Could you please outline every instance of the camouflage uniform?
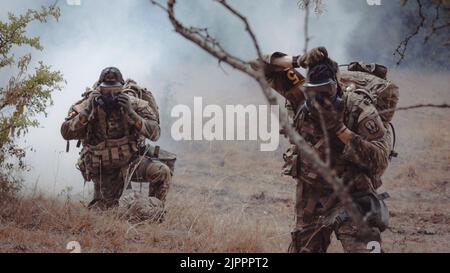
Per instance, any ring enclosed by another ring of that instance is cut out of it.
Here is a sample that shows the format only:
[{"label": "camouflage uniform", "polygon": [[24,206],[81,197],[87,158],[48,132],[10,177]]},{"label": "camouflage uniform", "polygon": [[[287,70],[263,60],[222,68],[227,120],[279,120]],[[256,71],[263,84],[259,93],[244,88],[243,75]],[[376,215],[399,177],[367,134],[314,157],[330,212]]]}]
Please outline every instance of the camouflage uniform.
[{"label": "camouflage uniform", "polygon": [[117,205],[125,186],[125,181],[128,181],[131,173],[131,181],[149,183],[149,196],[155,197],[164,202],[170,185],[172,175],[170,170],[165,164],[140,156],[140,150],[145,149],[144,144],[145,138],[155,141],[159,139],[160,133],[158,107],[151,107],[147,101],[129,96],[131,106],[140,118],[142,125],[140,131],[131,123],[130,119],[123,109],[117,109],[113,111],[108,111],[99,106],[94,107],[86,123],[82,122],[79,113],[92,103],[92,99],[85,100],[71,107],[69,114],[61,128],[62,137],[67,140],[81,140],[83,147],[81,151],[78,166],[86,181],[92,180],[94,184],[94,200],[90,203],[104,209]]},{"label": "camouflage uniform", "polygon": [[[367,193],[374,193],[377,188],[381,186],[381,176],[388,166],[391,143],[391,134],[384,126],[375,108],[362,94],[350,93],[344,95],[345,107],[344,123],[354,134],[350,142],[345,145],[334,135],[329,136],[331,167],[350,189],[350,194],[355,196]],[[331,233],[335,232],[337,237],[341,242],[346,252],[366,252],[367,243],[371,241],[381,242],[380,232],[377,227],[372,227],[372,232],[361,239],[358,231],[350,220],[337,225],[335,221],[337,216],[345,211],[339,204],[330,186],[312,168],[301,156],[301,152],[293,151],[292,156],[296,164],[292,166],[291,173],[297,180],[296,199],[296,228],[293,233],[293,243],[295,251],[326,252],[329,245]],[[298,131],[304,138],[319,154],[323,160],[326,155],[326,146],[322,129],[319,121],[313,119],[306,108],[301,108],[295,124]],[[322,227],[326,221],[330,222],[326,227]]]},{"label": "camouflage uniform", "polygon": [[[265,72],[269,82],[275,90],[287,99],[296,111],[294,125],[300,135],[316,150],[324,161],[329,147],[330,166],[349,188],[349,192],[353,197],[362,196],[366,194],[376,194],[376,189],[381,186],[381,177],[388,165],[391,148],[391,133],[383,123],[376,109],[364,92],[350,92],[343,94],[342,98],[344,107],[344,125],[353,132],[352,137],[346,145],[334,133],[328,133],[329,139],[327,144],[320,120],[312,114],[306,103],[302,88],[305,79],[291,67],[280,71],[270,65],[274,58],[287,56],[281,53],[277,53],[266,58]],[[284,155],[285,163],[283,173],[292,176],[297,180],[295,209],[296,213],[296,226],[292,234],[292,241],[289,252],[326,252],[333,232],[341,242],[345,252],[367,252],[367,243],[371,241],[381,242],[380,229],[372,225],[369,232],[361,233],[349,217],[343,218],[342,215],[348,215],[335,196],[331,187],[319,174],[315,172],[310,163],[305,160],[296,146],[292,145]]]}]

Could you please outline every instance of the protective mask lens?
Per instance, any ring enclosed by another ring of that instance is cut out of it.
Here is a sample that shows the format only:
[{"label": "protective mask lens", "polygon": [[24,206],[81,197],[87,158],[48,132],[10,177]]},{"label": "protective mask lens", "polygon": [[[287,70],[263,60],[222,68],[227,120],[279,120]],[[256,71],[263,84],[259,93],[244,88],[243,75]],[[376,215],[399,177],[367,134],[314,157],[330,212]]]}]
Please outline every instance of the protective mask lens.
[{"label": "protective mask lens", "polygon": [[122,87],[114,86],[109,87],[101,86],[100,88],[100,92],[103,94],[118,94],[122,91]]},{"label": "protective mask lens", "polygon": [[307,95],[308,93],[308,97],[310,100],[312,99],[316,100],[319,104],[323,104],[325,100],[331,100],[336,96],[337,90],[337,84],[333,82],[332,83],[320,86],[311,87],[307,87],[306,90]]}]

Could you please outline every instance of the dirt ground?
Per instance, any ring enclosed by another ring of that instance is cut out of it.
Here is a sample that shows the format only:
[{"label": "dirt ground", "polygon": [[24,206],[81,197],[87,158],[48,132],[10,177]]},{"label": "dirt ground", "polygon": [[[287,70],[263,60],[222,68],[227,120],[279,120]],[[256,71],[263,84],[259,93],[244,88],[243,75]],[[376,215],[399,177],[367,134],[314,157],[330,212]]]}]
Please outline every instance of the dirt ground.
[{"label": "dirt ground", "polygon": [[[0,216],[0,252],[66,252],[66,243],[73,240],[79,241],[85,252],[286,252],[294,222],[294,203],[295,181],[289,178],[281,176],[282,154],[288,143],[284,139],[281,148],[275,152],[260,152],[258,143],[240,142],[188,143],[176,144],[171,148],[179,152],[174,183],[168,198],[166,221],[161,224],[143,223],[133,224],[117,217],[114,211],[105,213],[87,211],[78,201],[68,199],[64,202],[42,196],[27,197],[4,209]],[[397,113],[394,121],[397,133],[397,150],[399,157],[394,159],[383,178],[384,184],[381,191],[388,191],[391,197],[387,202],[391,215],[390,227],[383,235],[383,247],[386,252],[450,252],[450,131],[448,110],[426,108]],[[421,75],[414,73],[396,72],[391,77],[401,88],[401,106],[419,103],[435,103],[450,102],[450,78],[446,75]],[[334,239],[329,252],[342,252],[339,242]]]},{"label": "dirt ground", "polygon": [[[390,229],[383,233],[384,249],[388,252],[450,252],[450,127],[448,110],[424,108],[419,110],[397,112],[394,122],[397,133],[397,145],[396,150],[399,154],[399,158],[394,158],[383,179],[384,185],[379,192],[387,191],[391,196],[387,203],[390,209],[391,219]],[[217,213],[225,212],[233,207],[239,208],[250,217],[273,225],[278,234],[275,238],[266,238],[268,247],[266,251],[285,252],[289,241],[289,233],[293,226],[294,218],[293,214],[295,183],[292,179],[280,176],[283,148],[275,153],[259,153],[257,145],[241,144],[237,143],[225,145],[220,143],[208,146],[192,145],[187,155],[195,155],[195,159],[181,158],[178,166],[179,172],[176,187],[181,190],[187,188],[211,195],[211,204],[217,208]],[[397,72],[390,77],[400,86],[401,93],[400,106],[422,103],[441,103],[450,101],[450,78],[446,75],[424,75]],[[330,251],[341,252],[340,244],[334,239]],[[286,147],[287,141],[282,146]]]}]

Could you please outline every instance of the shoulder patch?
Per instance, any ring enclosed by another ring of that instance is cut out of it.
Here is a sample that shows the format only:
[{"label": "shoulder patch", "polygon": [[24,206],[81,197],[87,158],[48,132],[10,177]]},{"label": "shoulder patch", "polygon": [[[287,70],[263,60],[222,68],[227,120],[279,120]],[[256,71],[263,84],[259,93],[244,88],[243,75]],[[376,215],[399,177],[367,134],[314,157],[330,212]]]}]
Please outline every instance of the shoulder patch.
[{"label": "shoulder patch", "polygon": [[375,117],[373,117],[364,119],[359,125],[358,134],[365,138],[365,139],[370,141],[375,140],[380,138],[386,133],[386,129],[383,124],[379,116]]},{"label": "shoulder patch", "polygon": [[364,123],[364,125],[368,132],[373,135],[377,134],[380,130],[379,126],[378,126],[374,120],[370,119]]}]

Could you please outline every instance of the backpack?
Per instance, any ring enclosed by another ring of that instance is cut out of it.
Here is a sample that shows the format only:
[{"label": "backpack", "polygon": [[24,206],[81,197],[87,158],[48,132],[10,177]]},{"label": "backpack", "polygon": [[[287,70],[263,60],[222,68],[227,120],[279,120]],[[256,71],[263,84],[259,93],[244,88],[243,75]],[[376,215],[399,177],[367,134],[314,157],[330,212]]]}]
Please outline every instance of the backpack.
[{"label": "backpack", "polygon": [[[344,85],[344,90],[353,85],[353,92],[362,92],[369,97],[377,110],[384,124],[391,127],[394,139],[393,148],[395,148],[396,137],[395,128],[391,122],[394,116],[399,99],[399,87],[390,81],[386,79],[387,74],[387,70],[384,66],[376,64],[366,65],[359,63],[352,63],[349,67],[349,71],[340,71],[340,80]],[[396,157],[397,153],[393,150],[390,157]]]},{"label": "backpack", "polygon": [[370,64],[365,64],[361,62],[353,62],[348,65],[348,71],[356,71],[365,72],[386,80],[387,78],[387,74],[388,70],[386,66],[374,63]]},{"label": "backpack", "polygon": [[124,93],[128,94],[140,99],[147,101],[151,107],[151,108],[155,110],[158,121],[159,119],[159,109],[153,95],[150,91],[145,88],[140,87],[135,81],[131,79],[127,79],[124,86]]},{"label": "backpack", "polygon": [[[175,163],[177,158],[176,154],[170,152],[166,150],[162,149],[158,146],[154,146],[146,143],[146,151],[141,151],[141,154],[153,160],[159,161],[163,163],[168,166],[173,174],[175,167]],[[125,84],[123,92],[130,95],[148,102],[152,109],[155,109],[156,115],[159,121],[159,109],[153,96],[151,92],[145,88],[140,87],[134,80],[128,79]]]},{"label": "backpack", "polygon": [[[341,82],[347,87],[354,85],[356,89],[366,90],[376,108],[380,112],[380,116],[384,123],[390,123],[392,120],[395,113],[395,109],[397,106],[399,98],[399,90],[398,86],[391,82],[366,72],[356,71],[342,71],[340,77]],[[393,111],[386,111],[391,110]]]}]

